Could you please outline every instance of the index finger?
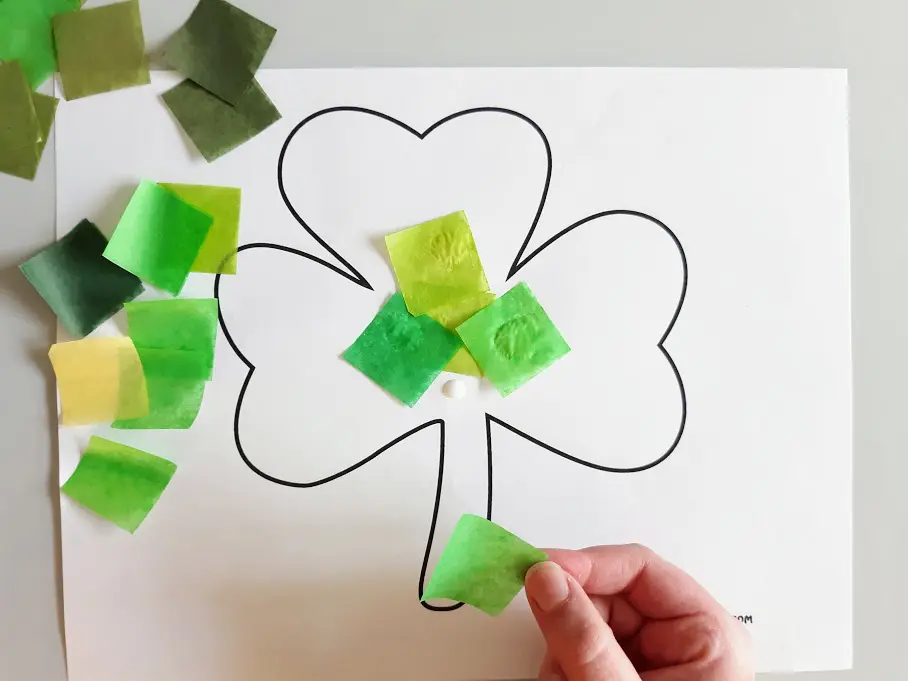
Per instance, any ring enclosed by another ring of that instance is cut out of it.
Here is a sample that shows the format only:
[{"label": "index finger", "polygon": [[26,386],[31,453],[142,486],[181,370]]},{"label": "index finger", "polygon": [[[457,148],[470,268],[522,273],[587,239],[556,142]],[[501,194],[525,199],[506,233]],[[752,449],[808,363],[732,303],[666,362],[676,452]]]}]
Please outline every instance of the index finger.
[{"label": "index finger", "polygon": [[579,551],[559,549],[546,550],[549,560],[558,564],[573,576],[588,594],[604,596],[620,595],[643,616],[652,619],[667,619],[686,616],[702,612],[720,612],[724,610],[701,585],[689,575],[645,547],[638,545],[592,546]]}]

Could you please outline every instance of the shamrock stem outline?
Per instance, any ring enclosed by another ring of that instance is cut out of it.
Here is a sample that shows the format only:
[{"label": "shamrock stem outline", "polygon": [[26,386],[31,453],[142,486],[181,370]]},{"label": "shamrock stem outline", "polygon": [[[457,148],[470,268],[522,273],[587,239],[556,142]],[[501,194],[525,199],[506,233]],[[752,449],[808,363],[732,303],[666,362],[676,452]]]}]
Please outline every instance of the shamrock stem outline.
[{"label": "shamrock stem outline", "polygon": [[[681,417],[676,435],[669,447],[657,458],[647,464],[625,468],[605,466],[573,456],[538,439],[487,412],[485,418],[487,453],[487,498],[486,519],[492,520],[493,494],[493,460],[492,427],[493,423],[566,460],[595,470],[612,473],[636,473],[651,469],[662,463],[675,451],[684,433],[687,419],[687,398],[683,380],[674,360],[664,346],[680,314],[687,293],[689,270],[685,251],[678,237],[665,223],[650,215],[636,210],[620,209],[600,212],[581,219],[560,231],[523,258],[542,215],[551,182],[553,163],[551,146],[542,128],[526,115],[514,110],[498,107],[476,107],[453,113],[437,121],[421,132],[382,112],[356,106],[337,106],[320,110],[305,118],[291,130],[280,151],[277,168],[278,187],[283,201],[295,220],[348,271],[307,252],[277,244],[262,242],[241,245],[228,259],[246,250],[259,249],[276,250],[304,258],[329,269],[352,283],[369,290],[374,290],[368,280],[311,228],[294,208],[284,188],[283,167],[286,152],[295,135],[308,123],[321,116],[338,112],[353,112],[377,117],[395,125],[422,140],[445,123],[473,113],[495,113],[513,116],[529,124],[538,135],[545,148],[547,165],[545,182],[533,221],[508,271],[506,282],[547,248],[578,227],[597,219],[621,215],[641,218],[658,226],[669,236],[679,253],[682,266],[682,282],[678,301],[673,314],[657,346],[671,368],[677,383],[681,400]],[[418,583],[418,598],[422,598],[440,507],[444,475],[445,437],[445,423],[443,419],[432,419],[407,431],[359,461],[338,472],[320,479],[306,482],[285,480],[268,474],[253,464],[244,451],[239,426],[244,397],[256,369],[255,365],[243,354],[233,339],[219,303],[218,310],[219,324],[229,345],[248,370],[238,395],[233,424],[234,438],[238,453],[249,469],[264,479],[282,486],[305,489],[327,484],[359,469],[405,439],[432,426],[439,426],[439,460],[435,499],[426,546]],[[456,610],[464,605],[437,606],[420,601],[423,608],[439,612]],[[214,284],[214,297],[220,301],[220,282],[222,274],[217,273]]]}]

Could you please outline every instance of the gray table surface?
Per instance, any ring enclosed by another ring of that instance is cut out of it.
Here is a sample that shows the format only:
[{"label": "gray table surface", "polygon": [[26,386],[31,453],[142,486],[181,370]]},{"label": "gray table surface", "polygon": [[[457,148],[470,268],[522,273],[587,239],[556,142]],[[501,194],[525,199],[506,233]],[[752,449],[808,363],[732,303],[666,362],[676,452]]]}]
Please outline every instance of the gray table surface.
[{"label": "gray table surface", "polygon": [[[908,395],[908,315],[899,302],[908,286],[908,227],[902,214],[908,180],[908,41],[904,40],[908,4],[894,0],[410,0],[234,0],[238,4],[279,28],[265,67],[452,66],[566,66],[845,67],[850,70],[855,410],[855,669],[850,672],[804,674],[804,680],[902,681],[908,672],[902,649],[908,593],[908,495],[902,493],[908,479]],[[37,179],[31,184],[0,175],[0,598],[0,681],[64,681],[65,675],[58,540],[58,506],[53,389],[45,354],[55,332],[55,320],[16,270],[16,265],[54,238],[55,183],[52,142]],[[146,41],[152,50],[187,17],[196,0],[141,0]]]}]

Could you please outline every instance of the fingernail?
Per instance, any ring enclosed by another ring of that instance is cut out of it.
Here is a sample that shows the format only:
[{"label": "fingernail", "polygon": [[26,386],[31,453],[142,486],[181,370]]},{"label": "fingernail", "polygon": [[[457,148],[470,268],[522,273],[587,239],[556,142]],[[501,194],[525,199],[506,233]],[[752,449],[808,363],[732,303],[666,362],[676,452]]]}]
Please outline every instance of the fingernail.
[{"label": "fingernail", "polygon": [[527,573],[526,585],[529,596],[541,611],[548,612],[558,607],[569,597],[569,587],[566,575],[559,565],[549,561],[533,565]]}]

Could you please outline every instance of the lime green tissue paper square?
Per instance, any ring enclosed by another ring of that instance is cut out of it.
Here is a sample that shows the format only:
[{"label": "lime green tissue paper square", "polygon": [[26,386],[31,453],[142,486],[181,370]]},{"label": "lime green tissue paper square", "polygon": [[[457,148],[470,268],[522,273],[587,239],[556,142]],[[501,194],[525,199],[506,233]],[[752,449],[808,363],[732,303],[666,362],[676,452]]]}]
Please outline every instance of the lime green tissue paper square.
[{"label": "lime green tissue paper square", "polygon": [[31,144],[12,149],[0,150],[0,172],[32,181],[36,175],[53,123],[58,103],[58,99],[32,91],[31,96],[39,126],[39,140]]},{"label": "lime green tissue paper square", "polygon": [[149,283],[174,295],[179,294],[210,230],[213,220],[212,216],[193,207],[168,189],[149,181],[143,181],[136,190],[117,226],[104,253],[104,257]]},{"label": "lime green tissue paper square", "polygon": [[60,75],[65,97],[69,100],[138,85],[149,84],[150,78],[138,0],[129,1],[60,14],[54,18],[53,23]]},{"label": "lime green tissue paper square", "polygon": [[456,328],[464,344],[483,371],[502,396],[506,396],[537,375],[570,351],[567,343],[525,283],[521,283]]},{"label": "lime green tissue paper square", "polygon": [[433,308],[427,314],[450,330],[454,330],[461,324],[480,310],[486,307],[494,301],[496,297],[492,292],[483,292],[456,298],[445,304]]},{"label": "lime green tissue paper square", "polygon": [[211,228],[190,271],[194,272],[230,274],[236,274],[236,253],[238,245],[241,203],[241,192],[239,188],[197,185],[162,183],[164,187],[172,191],[195,208],[211,215],[214,219]]},{"label": "lime green tissue paper square", "polygon": [[161,58],[171,67],[209,92],[230,104],[236,105],[252,84],[255,75],[276,33],[276,29],[224,0],[200,0],[187,21],[164,45]]},{"label": "lime green tissue paper square", "polygon": [[218,304],[216,299],[174,299],[128,303],[125,307],[129,333],[134,342],[145,373],[148,395],[149,415],[137,418],[116,420],[111,426],[116,429],[185,429],[192,426],[200,410],[206,383],[212,376],[218,319]]},{"label": "lime green tissue paper square", "polygon": [[254,81],[234,107],[188,79],[162,94],[162,99],[185,132],[206,160],[211,162],[255,137],[280,119],[281,115],[259,84]]},{"label": "lime green tissue paper square", "polygon": [[466,514],[460,518],[433,571],[432,576],[422,596],[422,601],[439,598],[461,601],[494,616],[502,612],[523,587],[526,574],[530,567],[547,559],[546,554],[497,525],[479,516]]},{"label": "lime green tissue paper square", "polygon": [[131,533],[135,532],[155,505],[177,469],[174,463],[145,452],[93,435],[74,472],[61,488],[62,492],[81,505]]},{"label": "lime green tissue paper square", "polygon": [[[433,309],[428,315],[450,330],[454,330],[462,323],[495,300],[495,293],[486,292],[462,298],[445,305]],[[445,367],[445,371],[458,374],[479,377],[483,377],[483,372],[472,356],[465,347],[462,347]]]},{"label": "lime green tissue paper square", "polygon": [[461,211],[426,222],[389,235],[385,239],[395,274],[410,313],[416,315],[428,314],[443,324],[465,320],[487,303],[489,287],[466,215]]},{"label": "lime green tissue paper square", "polygon": [[31,88],[37,88],[57,70],[57,64],[52,25],[53,17],[61,13],[77,10],[80,6],[79,0],[0,0],[0,62],[19,61]]},{"label": "lime green tissue paper square", "polygon": [[350,348],[343,353],[343,358],[396,398],[408,406],[413,406],[425,392],[462,345],[457,336],[427,316],[414,317],[408,311],[402,296],[398,293],[390,298]]},{"label": "lime green tissue paper square", "polygon": [[465,347],[461,347],[450,361],[444,368],[444,371],[457,374],[472,376],[480,378],[484,375],[481,369],[472,356]]}]

